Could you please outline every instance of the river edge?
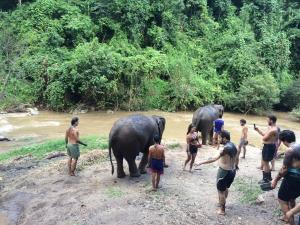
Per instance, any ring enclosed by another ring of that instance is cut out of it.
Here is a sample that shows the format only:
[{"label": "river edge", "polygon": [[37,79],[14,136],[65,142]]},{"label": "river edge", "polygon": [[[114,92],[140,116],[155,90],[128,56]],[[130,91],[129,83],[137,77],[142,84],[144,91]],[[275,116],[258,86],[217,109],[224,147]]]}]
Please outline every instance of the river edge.
[{"label": "river edge", "polygon": [[[217,165],[213,164],[201,167],[201,170],[195,170],[192,174],[182,171],[182,164],[186,156],[184,144],[175,143],[167,145],[166,160],[170,167],[166,169],[162,181],[163,188],[157,193],[148,192],[151,187],[150,176],[146,174],[138,178],[117,179],[115,173],[112,177],[107,149],[99,149],[85,152],[79,160],[79,167],[78,177],[68,177],[66,169],[66,157],[64,156],[48,160],[44,158],[38,160],[31,156],[27,156],[16,160],[12,160],[0,168],[1,176],[0,217],[0,224],[18,224],[22,225],[47,224],[122,224],[126,225],[151,224],[249,224],[282,224],[277,220],[280,213],[276,199],[276,190],[262,194],[263,202],[255,205],[255,200],[261,193],[256,183],[261,177],[261,172],[255,169],[259,162],[260,152],[258,148],[249,147],[246,160],[241,161],[240,170],[231,190],[227,208],[228,215],[223,218],[215,215],[216,200],[215,180]],[[204,146],[199,152],[197,161],[206,159],[216,154],[216,150],[209,146]],[[125,162],[125,173],[129,173]],[[278,168],[281,162],[281,158],[277,163]],[[126,214],[126,220],[122,219]],[[8,223],[4,223],[5,219]]]},{"label": "river edge", "polygon": [[[9,142],[0,141],[0,152],[6,152],[21,147],[36,143],[43,143],[48,140],[64,138],[66,128],[70,126],[70,121],[73,116],[72,114],[57,113],[45,111],[41,111],[38,115],[29,116],[25,114],[12,114],[5,116],[0,116],[0,136],[3,135],[14,140]],[[103,112],[90,112],[83,114],[79,114],[80,122],[80,136],[104,136],[108,137],[109,132],[115,121],[123,117],[134,114],[153,115],[158,115],[166,118],[166,126],[162,140],[171,140],[175,142],[185,142],[186,130],[192,119],[193,112],[185,112],[171,113],[160,111],[145,111],[143,112],[115,112],[111,113]],[[232,141],[237,144],[240,140],[241,130],[239,120],[242,118],[246,119],[249,127],[249,144],[254,146],[261,147],[261,138],[253,128],[254,123],[263,130],[267,129],[266,117],[253,116],[234,113],[230,113],[224,112],[225,128],[231,133]],[[281,129],[290,129],[294,131],[300,140],[300,134],[299,123],[289,120],[287,113],[277,113],[278,123]]]}]

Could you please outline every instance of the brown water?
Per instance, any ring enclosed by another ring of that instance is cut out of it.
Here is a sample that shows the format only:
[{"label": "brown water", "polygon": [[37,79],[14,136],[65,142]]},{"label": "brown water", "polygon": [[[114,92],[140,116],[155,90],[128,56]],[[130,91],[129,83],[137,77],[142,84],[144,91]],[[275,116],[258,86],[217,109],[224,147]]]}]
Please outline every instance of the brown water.
[{"label": "brown water", "polygon": [[[34,143],[39,143],[51,139],[63,139],[65,131],[68,126],[73,115],[65,113],[58,113],[46,111],[41,111],[39,115],[29,116],[25,114],[6,114],[0,115],[0,134],[1,135],[16,139],[10,142],[0,142],[0,153],[17,147],[24,146]],[[113,113],[99,112],[90,112],[92,113],[79,114],[80,122],[79,127],[81,136],[91,135],[108,136],[110,130],[114,122],[121,117],[136,113],[138,112],[117,112]],[[150,115],[160,115],[166,118],[166,128],[163,137],[163,142],[185,142],[185,136],[187,127],[192,119],[192,112],[179,112],[173,113],[157,111],[150,111],[148,112],[141,112],[141,114]],[[249,141],[251,145],[261,146],[261,137],[252,129],[254,122],[259,128],[266,129],[266,118],[259,116],[245,116],[241,114],[224,113],[225,129],[231,132],[233,142],[238,143],[240,136],[241,128],[240,130],[239,119],[244,118],[247,120],[249,128]],[[278,118],[278,124],[281,129],[291,129],[295,131],[299,141],[300,139],[300,132],[299,123],[292,121],[286,113],[275,113]]]}]

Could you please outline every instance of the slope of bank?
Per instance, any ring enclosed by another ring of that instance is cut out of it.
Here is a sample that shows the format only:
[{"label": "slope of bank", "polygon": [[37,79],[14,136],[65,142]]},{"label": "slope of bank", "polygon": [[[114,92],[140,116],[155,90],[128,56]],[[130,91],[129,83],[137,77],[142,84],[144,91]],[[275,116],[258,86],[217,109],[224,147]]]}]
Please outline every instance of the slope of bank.
[{"label": "slope of bank", "polygon": [[[258,205],[253,202],[261,193],[256,182],[261,178],[261,172],[256,168],[260,160],[260,149],[249,147],[246,160],[241,160],[240,169],[229,196],[226,217],[216,216],[217,193],[215,183],[217,164],[203,166],[191,173],[182,171],[182,165],[186,156],[183,145],[175,144],[169,144],[166,154],[167,162],[170,166],[165,170],[165,174],[162,179],[162,188],[156,193],[150,192],[151,184],[149,173],[138,178],[131,178],[117,179],[115,174],[111,176],[111,169],[107,156],[107,150],[97,150],[89,151],[80,158],[78,177],[68,177],[66,169],[66,157],[56,158],[49,160],[38,159],[28,156],[17,161],[13,160],[2,165],[0,169],[1,175],[0,224],[40,225],[69,224],[126,224],[130,225],[155,224],[243,224],[247,225],[270,224],[281,224],[278,220],[279,210],[276,198],[277,189],[263,194],[264,202]],[[199,152],[197,160],[199,161],[216,155],[217,151],[209,146],[204,146]],[[125,162],[125,172],[129,173]],[[277,161],[278,168],[281,161]]]}]

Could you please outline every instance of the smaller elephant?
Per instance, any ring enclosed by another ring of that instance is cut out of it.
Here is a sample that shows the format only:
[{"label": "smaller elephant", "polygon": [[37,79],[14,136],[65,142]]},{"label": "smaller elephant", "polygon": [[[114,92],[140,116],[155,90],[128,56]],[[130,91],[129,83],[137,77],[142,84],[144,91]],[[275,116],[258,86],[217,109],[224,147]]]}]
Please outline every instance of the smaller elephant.
[{"label": "smaller elephant", "polygon": [[[166,120],[162,117],[156,116],[132,115],[120,119],[114,124],[110,132],[109,137],[109,153],[112,169],[112,175],[114,172],[114,167],[112,161],[111,151],[112,150],[117,162],[117,177],[122,179],[126,175],[123,168],[123,158],[127,161],[129,167],[130,177],[138,177],[142,173],[146,173],[145,167],[147,163],[148,157],[149,147],[154,144],[153,138],[156,133],[161,139],[164,131]],[[139,155],[139,151],[143,153],[143,156],[140,163],[138,169],[135,162],[136,156]]]},{"label": "smaller elephant", "polygon": [[206,142],[209,137],[209,142],[212,143],[214,121],[217,119],[221,116],[223,116],[224,111],[224,107],[221,105],[209,105],[198,108],[194,113],[193,116],[192,123],[197,129],[197,131],[201,132],[202,140],[202,142],[205,146]]}]

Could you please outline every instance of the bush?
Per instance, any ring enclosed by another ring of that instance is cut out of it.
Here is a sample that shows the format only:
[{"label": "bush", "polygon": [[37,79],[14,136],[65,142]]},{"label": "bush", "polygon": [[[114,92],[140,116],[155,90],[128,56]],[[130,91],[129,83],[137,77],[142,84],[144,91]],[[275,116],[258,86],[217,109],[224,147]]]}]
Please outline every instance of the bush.
[{"label": "bush", "polygon": [[286,90],[281,100],[282,105],[288,109],[289,110],[291,110],[296,107],[300,105],[300,78],[299,78],[293,82]]},{"label": "bush", "polygon": [[294,108],[290,114],[296,119],[300,121],[300,106],[296,107],[298,108]]},{"label": "bush", "polygon": [[276,82],[274,77],[269,74],[264,75],[258,75],[253,77],[247,78],[244,80],[239,88],[239,91],[233,99],[232,103],[234,108],[241,112],[246,113],[252,112],[255,113],[259,113],[266,110],[271,110],[273,105],[274,104],[279,102],[279,89]]}]

